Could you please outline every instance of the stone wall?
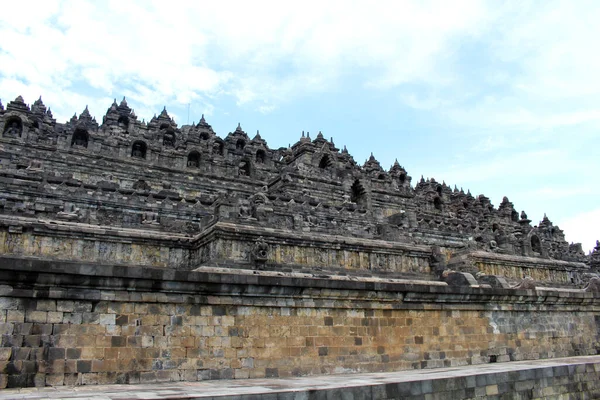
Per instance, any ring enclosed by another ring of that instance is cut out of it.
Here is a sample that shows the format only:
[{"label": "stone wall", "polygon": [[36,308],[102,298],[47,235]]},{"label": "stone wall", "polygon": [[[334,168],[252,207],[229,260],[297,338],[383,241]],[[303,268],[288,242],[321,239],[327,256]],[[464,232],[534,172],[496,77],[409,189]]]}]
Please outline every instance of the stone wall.
[{"label": "stone wall", "polygon": [[318,279],[294,274],[247,271],[228,272],[209,268],[195,272],[133,267],[105,266],[1,257],[0,262],[0,347],[0,387],[169,381],[234,378],[279,377],[350,372],[390,371],[578,355],[596,354],[600,349],[600,295],[579,291],[545,291],[449,287],[437,282],[347,278]]},{"label": "stone wall", "polygon": [[548,258],[521,257],[512,255],[476,251],[464,254],[457,255],[450,259],[448,267],[459,270],[466,270],[473,273],[477,271],[489,275],[501,276],[510,281],[519,281],[525,276],[530,277],[537,282],[544,285],[561,285],[565,286],[580,285],[584,280],[584,274],[590,274],[590,267],[580,262],[556,260]]},{"label": "stone wall", "polygon": [[194,242],[199,254],[193,257],[199,264],[218,264],[224,266],[234,266],[238,263],[254,264],[252,255],[256,242],[262,238],[268,246],[266,265],[273,269],[304,269],[308,270],[323,269],[330,271],[361,272],[371,274],[391,274],[426,277],[430,276],[430,260],[431,250],[428,246],[388,242],[382,240],[362,239],[315,233],[307,233],[291,232],[286,230],[217,222],[199,235],[198,239]]},{"label": "stone wall", "polygon": [[53,260],[69,260],[85,262],[142,265],[154,267],[167,267],[175,269],[189,269],[190,244],[191,238],[181,234],[166,235],[161,233],[116,227],[104,227],[64,222],[37,220],[28,220],[18,217],[0,216],[0,255],[15,255]]}]

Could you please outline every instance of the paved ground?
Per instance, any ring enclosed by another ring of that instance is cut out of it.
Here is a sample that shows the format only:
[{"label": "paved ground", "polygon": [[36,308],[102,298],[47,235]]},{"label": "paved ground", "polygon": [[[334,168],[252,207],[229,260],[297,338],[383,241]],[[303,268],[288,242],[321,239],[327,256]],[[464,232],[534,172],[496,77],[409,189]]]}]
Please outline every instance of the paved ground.
[{"label": "paved ground", "polygon": [[131,385],[110,385],[40,388],[8,389],[0,390],[0,400],[13,399],[73,399],[82,400],[86,399],[101,400],[151,399],[199,399],[203,400],[252,395],[274,399],[284,394],[289,398],[291,393],[298,393],[297,398],[306,398],[301,394],[315,391],[340,388],[372,386],[390,383],[413,382],[427,380],[525,370],[536,368],[566,366],[587,363],[600,363],[600,356],[582,356],[556,359],[487,364],[474,366],[420,370],[415,370],[386,373],[352,374],[274,379],[224,380],[193,382],[179,382]]}]

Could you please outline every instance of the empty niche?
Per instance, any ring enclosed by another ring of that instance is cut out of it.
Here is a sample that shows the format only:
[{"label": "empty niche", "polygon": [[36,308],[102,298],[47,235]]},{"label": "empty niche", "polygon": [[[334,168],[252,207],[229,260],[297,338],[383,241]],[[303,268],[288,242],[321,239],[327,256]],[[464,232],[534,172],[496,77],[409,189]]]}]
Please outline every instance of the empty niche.
[{"label": "empty niche", "polygon": [[129,124],[129,118],[126,116],[120,116],[118,119],[118,126],[126,131],[127,131]]},{"label": "empty niche", "polygon": [[534,253],[541,254],[542,252],[542,247],[541,242],[538,236],[534,235],[532,235],[530,240],[531,242],[531,248]]},{"label": "empty niche", "polygon": [[366,191],[363,186],[358,179],[356,179],[351,187],[351,201],[355,203],[360,205],[364,205],[366,201]]},{"label": "empty niche", "polygon": [[434,200],[434,208],[438,210],[442,210],[442,201],[440,197],[435,197]]},{"label": "empty niche", "polygon": [[71,142],[71,147],[82,147],[86,148],[88,147],[89,135],[86,130],[80,129],[76,129],[74,133],[73,134]]},{"label": "empty niche", "polygon": [[246,142],[242,139],[238,139],[236,143],[236,148],[237,150],[241,150],[245,148]]},{"label": "empty niche", "polygon": [[406,174],[404,173],[402,173],[400,174],[398,179],[400,184],[403,185],[406,181]]},{"label": "empty niche", "polygon": [[133,143],[132,148],[131,157],[137,158],[144,159],[146,158],[147,146],[145,142],[141,141],[137,141]]},{"label": "empty niche", "polygon": [[193,151],[188,154],[187,161],[187,167],[192,168],[199,168],[200,164],[200,156],[199,152],[195,151]]},{"label": "empty niche", "polygon": [[515,222],[518,222],[519,220],[519,215],[517,211],[516,210],[512,210],[511,215],[511,220]]},{"label": "empty niche", "polygon": [[324,154],[319,163],[319,168],[324,169],[326,169],[332,166],[332,162],[331,158],[328,154]]}]

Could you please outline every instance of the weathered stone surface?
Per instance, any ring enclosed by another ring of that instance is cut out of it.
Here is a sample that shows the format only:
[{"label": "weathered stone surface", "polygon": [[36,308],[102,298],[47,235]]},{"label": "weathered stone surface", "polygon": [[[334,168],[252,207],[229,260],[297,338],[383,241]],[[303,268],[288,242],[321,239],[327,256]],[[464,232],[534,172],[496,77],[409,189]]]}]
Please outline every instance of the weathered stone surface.
[{"label": "weathered stone surface", "polygon": [[[174,275],[171,270],[140,267],[118,269],[102,265],[93,266],[94,275],[84,275],[91,265],[1,257],[0,262],[0,279],[26,302],[6,300],[27,318],[30,313],[63,313],[63,321],[49,322],[7,322],[12,328],[2,338],[6,365],[3,369],[8,387],[34,385],[42,372],[50,385],[81,383],[92,384],[127,382],[131,383],[179,380],[287,377],[303,375],[406,370],[579,355],[597,354],[599,298],[597,294],[583,291],[517,291],[510,289],[470,287],[454,287],[438,282],[367,277],[357,277],[205,267]],[[99,292],[115,294],[111,300],[100,301]],[[39,278],[45,274],[56,277],[43,283]],[[61,311],[27,311],[54,308]],[[77,382],[70,381],[72,374],[78,374]]]},{"label": "weathered stone surface", "polygon": [[[294,265],[310,268],[334,268],[438,277],[449,259],[465,252],[515,256],[543,260],[561,260],[564,264],[540,263],[534,269],[553,271],[534,280],[551,284],[581,284],[582,262],[596,265],[596,251],[588,258],[578,245],[568,245],[561,230],[546,217],[535,227],[523,211],[520,215],[506,197],[496,209],[484,195],[476,196],[423,177],[413,188],[408,172],[397,162],[386,172],[373,155],[360,167],[345,149],[341,151],[320,133],[312,140],[307,132],[290,148],[271,149],[258,133],[253,139],[239,126],[224,138],[219,138],[203,117],[198,124],[178,126],[165,109],[148,122],[140,122],[125,100],[111,104],[100,124],[86,109],[65,123],[57,123],[40,98],[29,107],[19,96],[0,115],[0,254],[20,254],[49,259],[76,260],[187,269],[193,269],[201,264],[222,265],[226,262],[255,263],[265,270]],[[264,231],[259,234],[270,251],[256,259],[257,235],[211,235],[210,227],[217,222],[315,236],[314,242],[286,243]],[[381,241],[392,247],[398,244],[425,248],[400,254],[380,249],[374,251],[361,245],[362,240]],[[351,239],[358,240],[351,253],[334,251],[338,243]],[[473,266],[488,274],[501,275],[488,270],[497,266],[475,262]],[[424,259],[432,246],[436,249],[436,259]],[[521,279],[512,270],[511,281]],[[460,270],[472,274],[476,270]]]},{"label": "weathered stone surface", "polygon": [[[598,284],[591,276],[599,267],[600,247],[587,257],[579,245],[566,243],[563,232],[545,217],[536,227],[505,198],[497,208],[486,198],[423,177],[413,188],[409,174],[397,161],[387,172],[372,155],[362,166],[320,133],[312,140],[307,132],[289,148],[271,149],[258,133],[251,139],[240,126],[220,139],[203,117],[197,125],[178,127],[165,109],[147,123],[139,121],[125,100],[111,104],[100,124],[86,109],[65,123],[57,123],[40,98],[29,107],[20,96],[0,111],[0,332],[0,384],[7,387],[277,377],[368,371],[393,371],[597,353],[598,345]],[[449,388],[457,398],[473,395],[499,396],[505,388],[496,380],[467,395],[466,388]],[[390,388],[390,392],[424,396],[434,390],[433,385]],[[535,280],[518,284],[525,275]]]}]

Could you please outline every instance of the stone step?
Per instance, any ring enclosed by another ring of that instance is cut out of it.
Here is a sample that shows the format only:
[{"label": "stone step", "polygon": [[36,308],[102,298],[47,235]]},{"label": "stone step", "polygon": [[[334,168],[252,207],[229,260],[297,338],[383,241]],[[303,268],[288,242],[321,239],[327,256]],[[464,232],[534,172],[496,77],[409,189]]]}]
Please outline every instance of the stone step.
[{"label": "stone step", "polygon": [[17,399],[29,400],[38,399],[87,399],[102,400],[157,399],[247,400],[258,399],[284,400],[333,399],[429,399],[433,400],[482,398],[491,399],[600,398],[600,356],[574,357],[487,364],[483,365],[423,370],[403,371],[388,373],[348,374],[279,379],[224,380],[193,382],[177,382],[131,385],[110,385],[40,388],[7,389],[0,391],[0,400]]}]

